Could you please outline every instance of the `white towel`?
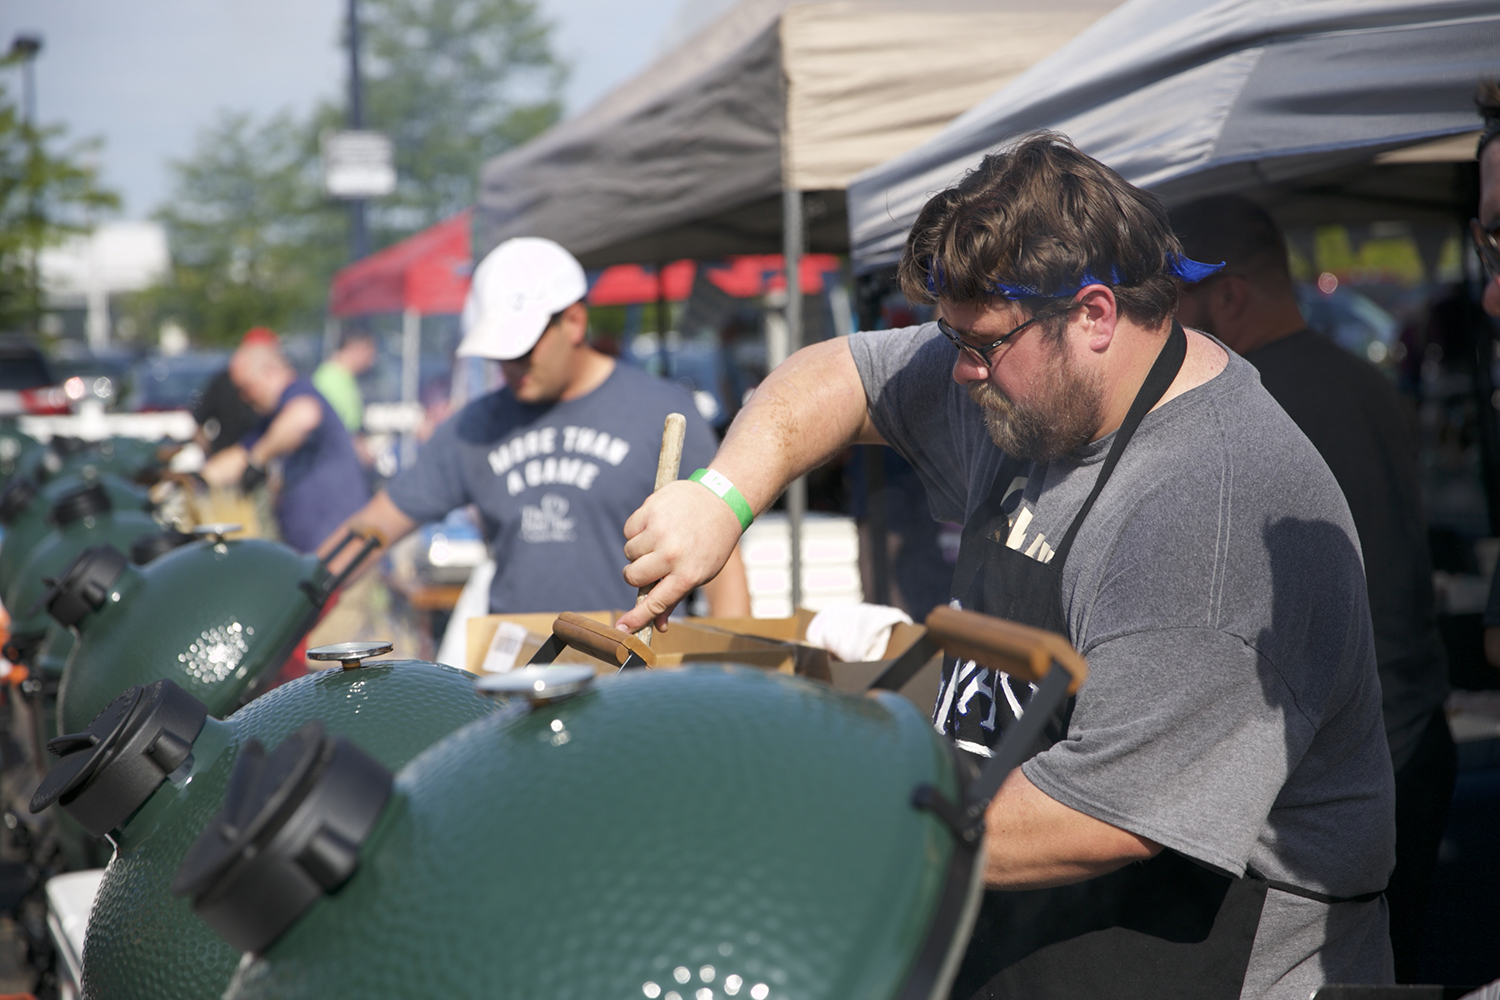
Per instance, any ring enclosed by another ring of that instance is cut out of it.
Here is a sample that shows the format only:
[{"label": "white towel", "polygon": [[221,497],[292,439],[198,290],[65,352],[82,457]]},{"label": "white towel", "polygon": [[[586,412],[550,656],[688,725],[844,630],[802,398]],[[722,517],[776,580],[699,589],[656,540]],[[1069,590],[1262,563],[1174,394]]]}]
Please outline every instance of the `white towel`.
[{"label": "white towel", "polygon": [[828,608],[818,613],[809,624],[805,640],[807,644],[826,649],[845,662],[865,662],[881,659],[889,642],[894,625],[899,623],[912,624],[912,619],[898,608],[871,604],[852,604]]}]

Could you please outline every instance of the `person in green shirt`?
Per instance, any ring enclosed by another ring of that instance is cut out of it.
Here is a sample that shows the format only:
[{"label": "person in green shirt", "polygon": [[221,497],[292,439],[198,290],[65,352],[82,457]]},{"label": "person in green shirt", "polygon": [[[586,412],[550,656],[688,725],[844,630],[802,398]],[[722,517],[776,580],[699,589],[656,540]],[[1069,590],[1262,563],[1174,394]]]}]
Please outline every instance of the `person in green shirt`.
[{"label": "person in green shirt", "polygon": [[357,378],[375,364],[377,353],[376,343],[370,332],[363,328],[355,327],[344,330],[338,349],[319,365],[312,377],[313,385],[328,402],[351,434],[358,434],[362,428],[364,404]]}]

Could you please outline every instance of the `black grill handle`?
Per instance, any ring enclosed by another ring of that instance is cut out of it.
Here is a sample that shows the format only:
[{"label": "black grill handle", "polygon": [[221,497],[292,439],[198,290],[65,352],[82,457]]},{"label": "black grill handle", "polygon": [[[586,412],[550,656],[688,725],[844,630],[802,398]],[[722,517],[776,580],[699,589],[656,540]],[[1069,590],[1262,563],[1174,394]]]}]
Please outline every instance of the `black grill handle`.
[{"label": "black grill handle", "polygon": [[338,555],[357,539],[362,539],[363,543],[351,561],[338,572],[331,575],[320,585],[309,587],[309,593],[320,607],[360,568],[370,555],[384,546],[384,537],[372,529],[351,528],[329,553],[321,559],[319,565],[327,571]]}]

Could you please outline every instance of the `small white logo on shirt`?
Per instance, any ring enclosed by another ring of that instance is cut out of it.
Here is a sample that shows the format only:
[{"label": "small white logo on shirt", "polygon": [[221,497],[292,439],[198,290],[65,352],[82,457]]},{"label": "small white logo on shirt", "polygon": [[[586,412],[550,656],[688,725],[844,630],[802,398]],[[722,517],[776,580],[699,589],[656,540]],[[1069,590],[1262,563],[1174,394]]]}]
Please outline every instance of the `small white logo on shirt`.
[{"label": "small white logo on shirt", "polygon": [[568,499],[549,492],[543,495],[538,506],[524,505],[521,509],[521,519],[520,534],[522,541],[529,543],[572,542],[576,540],[575,521],[567,516],[569,505]]}]

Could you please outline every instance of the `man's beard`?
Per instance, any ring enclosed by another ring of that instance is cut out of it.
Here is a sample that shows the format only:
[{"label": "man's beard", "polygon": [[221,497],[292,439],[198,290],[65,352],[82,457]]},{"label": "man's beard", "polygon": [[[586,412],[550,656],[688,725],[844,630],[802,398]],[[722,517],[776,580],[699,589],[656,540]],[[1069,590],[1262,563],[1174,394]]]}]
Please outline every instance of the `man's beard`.
[{"label": "man's beard", "polygon": [[983,410],[989,435],[999,448],[1012,457],[1039,463],[1046,463],[1070,453],[1092,440],[1102,422],[1103,386],[1100,377],[1078,373],[1065,349],[1058,348],[1053,363],[1033,382],[1030,402],[1018,404],[990,381],[971,382],[966,386],[970,396]]}]

